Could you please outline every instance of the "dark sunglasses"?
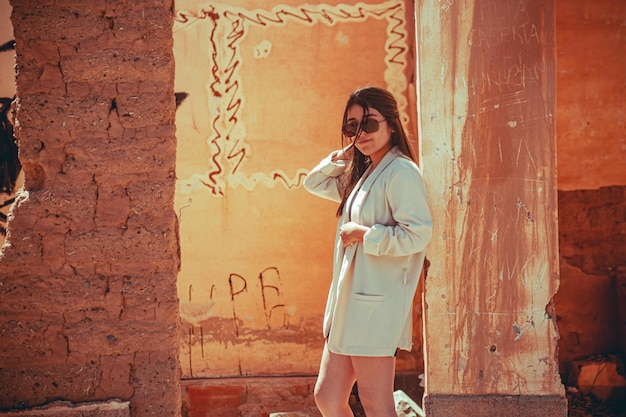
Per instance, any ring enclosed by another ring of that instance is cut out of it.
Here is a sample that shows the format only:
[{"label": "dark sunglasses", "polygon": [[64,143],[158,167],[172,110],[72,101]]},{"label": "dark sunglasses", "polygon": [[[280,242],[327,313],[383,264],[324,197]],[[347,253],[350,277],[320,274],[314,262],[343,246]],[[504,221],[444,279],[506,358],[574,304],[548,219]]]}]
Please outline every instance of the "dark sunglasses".
[{"label": "dark sunglasses", "polygon": [[352,121],[344,124],[342,128],[342,131],[345,136],[351,138],[357,135],[357,132],[362,131],[368,133],[373,133],[379,130],[379,124],[387,121],[384,119],[380,121],[369,117],[363,119],[360,124],[356,121]]}]

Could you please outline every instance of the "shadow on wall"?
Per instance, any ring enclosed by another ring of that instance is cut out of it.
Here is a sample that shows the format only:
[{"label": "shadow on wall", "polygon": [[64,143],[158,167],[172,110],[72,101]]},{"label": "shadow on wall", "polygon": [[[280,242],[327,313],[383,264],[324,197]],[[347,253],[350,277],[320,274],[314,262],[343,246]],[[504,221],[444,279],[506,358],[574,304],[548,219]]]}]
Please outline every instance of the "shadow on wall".
[{"label": "shadow on wall", "polygon": [[[13,132],[12,115],[12,104],[15,97],[0,97],[0,232],[2,236],[0,240],[4,241],[6,234],[6,230],[7,214],[15,200],[15,191],[21,187],[22,181],[20,177],[21,169],[21,164],[18,157],[18,149]],[[0,46],[0,53],[14,52],[16,41],[12,40]]]}]

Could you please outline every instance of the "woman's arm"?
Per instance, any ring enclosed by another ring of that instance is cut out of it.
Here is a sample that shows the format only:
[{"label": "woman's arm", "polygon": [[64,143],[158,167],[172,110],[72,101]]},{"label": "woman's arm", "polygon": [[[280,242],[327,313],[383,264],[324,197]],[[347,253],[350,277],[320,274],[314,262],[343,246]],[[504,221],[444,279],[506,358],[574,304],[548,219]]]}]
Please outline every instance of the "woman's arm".
[{"label": "woman's arm", "polygon": [[349,164],[351,157],[351,150],[352,144],[340,150],[333,152],[325,158],[315,167],[308,173],[303,182],[304,188],[313,194],[333,201],[340,202],[342,198],[341,189],[340,185],[343,180],[344,174]]},{"label": "woman's arm", "polygon": [[432,220],[426,198],[426,191],[422,175],[416,167],[407,162],[393,172],[388,181],[386,189],[386,202],[391,211],[396,224],[392,225],[373,224],[363,236],[363,243],[365,253],[377,256],[402,256],[424,251],[432,236]]}]

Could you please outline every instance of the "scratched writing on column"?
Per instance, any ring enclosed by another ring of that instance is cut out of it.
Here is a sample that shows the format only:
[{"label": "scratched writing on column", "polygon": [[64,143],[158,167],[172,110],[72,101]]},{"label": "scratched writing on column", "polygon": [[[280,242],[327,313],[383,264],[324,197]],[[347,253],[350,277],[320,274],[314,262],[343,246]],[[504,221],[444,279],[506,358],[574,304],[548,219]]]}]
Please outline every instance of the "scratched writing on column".
[{"label": "scratched writing on column", "polygon": [[468,94],[472,96],[489,93],[494,94],[513,94],[510,99],[511,103],[515,104],[524,98],[519,95],[531,85],[535,85],[540,84],[546,70],[545,63],[541,61],[528,63],[524,61],[524,56],[520,53],[517,57],[503,56],[489,60],[485,66],[489,69],[469,78],[468,85]]},{"label": "scratched writing on column", "polygon": [[[467,40],[468,44],[480,59],[483,71],[474,74],[468,81],[468,91],[471,96],[488,93],[511,94],[521,94],[530,84],[540,84],[546,70],[546,64],[537,53],[541,49],[542,41],[541,22],[540,11],[521,0],[484,1],[478,8],[476,24],[469,33]],[[525,98],[514,96],[504,100],[513,104]],[[503,54],[504,49],[507,53]]]}]

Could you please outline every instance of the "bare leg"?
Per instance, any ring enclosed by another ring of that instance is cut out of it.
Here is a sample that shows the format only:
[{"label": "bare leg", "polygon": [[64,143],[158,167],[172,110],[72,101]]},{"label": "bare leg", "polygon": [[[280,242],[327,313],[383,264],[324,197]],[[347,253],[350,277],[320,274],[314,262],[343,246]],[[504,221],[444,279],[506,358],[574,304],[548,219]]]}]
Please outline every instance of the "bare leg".
[{"label": "bare leg", "polygon": [[355,375],[358,382],[358,393],[365,412],[368,417],[397,417],[393,395],[395,368],[395,357],[375,357],[351,356]]},{"label": "bare leg", "polygon": [[319,373],[314,392],[316,403],[321,413],[325,417],[354,417],[349,405],[349,399],[351,391],[355,381],[355,377],[350,356],[341,355],[335,354],[329,351],[327,345],[325,345],[321,361]]}]

